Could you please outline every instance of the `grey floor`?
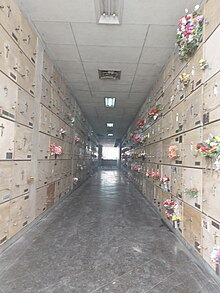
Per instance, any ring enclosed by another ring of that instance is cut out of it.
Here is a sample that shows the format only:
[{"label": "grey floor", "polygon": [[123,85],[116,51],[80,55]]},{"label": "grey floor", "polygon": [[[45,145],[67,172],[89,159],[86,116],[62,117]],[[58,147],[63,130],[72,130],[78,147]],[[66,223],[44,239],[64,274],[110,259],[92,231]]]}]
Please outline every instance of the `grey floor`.
[{"label": "grey floor", "polygon": [[22,293],[31,292],[54,293],[115,292],[119,293],[124,292],[139,293],[144,292],[159,293],[220,292],[219,286],[213,281],[209,275],[202,272],[188,255],[182,245],[169,230],[165,227],[157,216],[132,185],[116,171],[103,171],[95,175],[74,193],[65,199],[45,218],[38,223],[12,246],[3,253],[0,258],[0,293]]}]

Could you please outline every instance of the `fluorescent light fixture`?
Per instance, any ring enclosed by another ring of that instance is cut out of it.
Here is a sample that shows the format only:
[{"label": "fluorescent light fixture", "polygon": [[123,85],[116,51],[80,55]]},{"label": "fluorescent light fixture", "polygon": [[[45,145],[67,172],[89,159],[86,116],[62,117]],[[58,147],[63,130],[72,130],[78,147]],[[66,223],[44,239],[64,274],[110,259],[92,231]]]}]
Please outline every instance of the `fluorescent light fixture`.
[{"label": "fluorescent light fixture", "polygon": [[109,122],[110,123],[106,123],[107,127],[111,128],[115,125],[113,123]]},{"label": "fluorescent light fixture", "polygon": [[112,133],[108,133],[108,136],[111,137],[114,135]]},{"label": "fluorescent light fixture", "polygon": [[117,25],[121,23],[122,19],[122,14],[123,10],[124,0],[94,0],[95,4],[97,18],[97,22],[100,24],[108,24]]},{"label": "fluorescent light fixture", "polygon": [[112,108],[114,108],[116,104],[116,98],[114,97],[105,97],[104,99],[104,103],[105,107]]}]

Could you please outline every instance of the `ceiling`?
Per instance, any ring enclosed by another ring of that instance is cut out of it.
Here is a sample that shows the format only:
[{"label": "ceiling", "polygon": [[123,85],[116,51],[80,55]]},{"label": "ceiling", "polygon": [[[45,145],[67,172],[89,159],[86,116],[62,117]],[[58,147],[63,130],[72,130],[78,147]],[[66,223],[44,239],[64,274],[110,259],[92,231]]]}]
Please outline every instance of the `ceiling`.
[{"label": "ceiling", "polygon": [[[108,25],[98,24],[96,17],[95,0],[18,0],[23,11],[33,23],[44,42],[50,56],[58,66],[74,96],[80,105],[82,110],[97,134],[104,135],[100,137],[103,144],[114,143],[116,138],[122,138],[143,103],[153,84],[174,48],[178,19],[184,14],[185,8],[191,9],[201,1],[187,0],[124,0],[124,6],[122,12],[122,25]],[[98,76],[98,69],[109,70],[121,70],[121,80],[100,80]],[[116,97],[116,109],[104,108],[104,100],[105,96]],[[113,138],[107,138],[106,122],[114,122]]]}]

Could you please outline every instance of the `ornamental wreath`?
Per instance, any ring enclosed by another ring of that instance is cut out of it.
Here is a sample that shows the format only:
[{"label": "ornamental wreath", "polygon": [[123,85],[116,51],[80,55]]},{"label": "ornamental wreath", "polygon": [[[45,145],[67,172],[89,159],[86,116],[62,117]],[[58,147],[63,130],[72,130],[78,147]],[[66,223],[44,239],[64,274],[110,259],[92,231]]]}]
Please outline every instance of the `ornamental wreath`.
[{"label": "ornamental wreath", "polygon": [[[200,12],[196,11],[191,12],[193,13],[188,13],[188,11],[186,8],[186,15],[180,18],[179,23],[177,30],[177,33],[176,38],[179,49],[179,53],[180,59],[185,60],[186,60],[191,56],[192,56],[199,45],[202,41],[203,24],[204,20],[204,16],[198,13]],[[194,8],[197,10],[199,7]]]}]

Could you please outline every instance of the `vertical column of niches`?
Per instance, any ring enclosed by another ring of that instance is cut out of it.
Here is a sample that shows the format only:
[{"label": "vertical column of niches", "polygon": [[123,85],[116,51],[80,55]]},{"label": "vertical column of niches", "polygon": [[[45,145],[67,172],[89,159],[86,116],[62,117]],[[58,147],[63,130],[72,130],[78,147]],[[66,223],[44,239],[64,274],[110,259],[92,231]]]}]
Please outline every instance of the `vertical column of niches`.
[{"label": "vertical column of niches", "polygon": [[34,219],[30,215],[30,202],[29,193],[31,185],[34,179],[32,175],[33,129],[35,118],[34,108],[36,85],[35,66],[36,54],[37,36],[21,13],[15,1],[7,0],[1,3],[0,14],[0,50],[1,54],[0,67],[0,92],[1,96],[0,107],[0,143],[2,147],[1,152],[0,165],[1,169],[0,184],[1,188],[0,193],[1,219],[1,225],[0,245],[8,239],[13,236]]}]

